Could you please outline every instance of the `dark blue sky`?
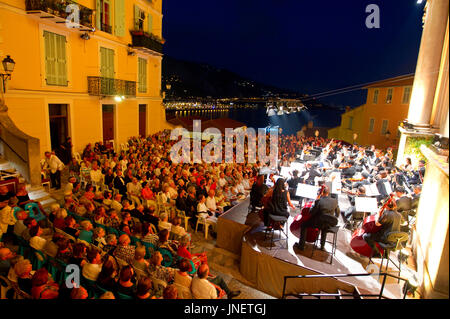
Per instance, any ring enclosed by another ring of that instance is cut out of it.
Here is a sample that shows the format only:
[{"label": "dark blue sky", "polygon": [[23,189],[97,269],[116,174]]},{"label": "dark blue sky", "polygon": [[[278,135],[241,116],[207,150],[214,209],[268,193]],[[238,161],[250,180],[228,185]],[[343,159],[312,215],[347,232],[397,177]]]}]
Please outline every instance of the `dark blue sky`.
[{"label": "dark blue sky", "polygon": [[[163,35],[166,40],[165,54],[180,59],[205,63],[232,71],[244,76],[263,83],[296,90],[302,93],[313,94],[414,72],[418,54],[422,29],[423,4],[418,5],[416,0],[256,0],[163,0]],[[351,94],[334,95],[325,99],[328,103],[354,106],[364,103],[364,91]],[[380,8],[380,29],[369,29],[365,27],[366,7],[370,4],[377,4]]]}]

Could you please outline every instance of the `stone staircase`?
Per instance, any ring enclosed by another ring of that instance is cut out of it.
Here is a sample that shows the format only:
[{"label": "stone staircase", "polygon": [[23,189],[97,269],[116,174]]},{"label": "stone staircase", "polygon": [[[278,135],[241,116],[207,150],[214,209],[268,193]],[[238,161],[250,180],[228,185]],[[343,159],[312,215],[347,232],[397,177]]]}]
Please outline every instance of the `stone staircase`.
[{"label": "stone staircase", "polygon": [[40,202],[46,211],[54,203],[58,203],[55,199],[44,187],[40,186],[31,186],[16,170],[11,164],[11,163],[6,160],[2,157],[0,157],[0,171],[2,171],[16,175],[16,173],[20,183],[25,183],[30,199]]}]

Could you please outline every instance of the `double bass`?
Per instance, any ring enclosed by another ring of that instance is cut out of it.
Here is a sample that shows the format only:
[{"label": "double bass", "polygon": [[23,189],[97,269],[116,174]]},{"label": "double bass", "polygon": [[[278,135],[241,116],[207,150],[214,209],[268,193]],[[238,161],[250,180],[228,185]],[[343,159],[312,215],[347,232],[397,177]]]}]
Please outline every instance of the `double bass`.
[{"label": "double bass", "polygon": [[[300,214],[294,218],[294,220],[291,224],[290,228],[291,232],[298,230],[302,224],[311,218],[311,210],[316,201],[320,199],[323,194],[323,190],[325,189],[325,185],[322,185],[317,196],[316,200],[312,200],[307,202],[303,207]],[[311,227],[307,229],[306,242],[315,242],[318,236],[320,231],[318,228],[313,228]]]},{"label": "double bass", "polygon": [[[359,229],[355,230],[352,236],[350,243],[351,248],[356,252],[362,255],[370,258],[372,255],[372,249],[367,243],[362,236],[366,233],[375,233],[379,231],[381,227],[376,225],[377,220],[381,217],[384,211],[387,207],[394,199],[394,194],[391,194],[389,199],[386,201],[377,214],[366,217],[363,222],[363,226]],[[376,243],[375,243],[381,254],[383,254],[383,249]]]}]

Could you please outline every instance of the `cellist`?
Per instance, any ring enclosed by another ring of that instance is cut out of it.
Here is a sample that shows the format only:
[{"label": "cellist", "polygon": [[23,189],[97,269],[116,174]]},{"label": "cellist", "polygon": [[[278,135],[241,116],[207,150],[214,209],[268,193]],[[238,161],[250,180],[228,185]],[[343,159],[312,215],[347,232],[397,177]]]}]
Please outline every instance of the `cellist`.
[{"label": "cellist", "polygon": [[381,253],[375,243],[376,242],[388,243],[387,239],[390,232],[399,232],[402,218],[401,214],[394,210],[395,206],[395,201],[391,201],[378,219],[375,223],[376,226],[380,227],[377,232],[369,233],[364,233],[363,238],[372,249],[371,257],[381,257]]},{"label": "cellist", "polygon": [[314,206],[311,210],[311,218],[307,221],[301,225],[301,229],[299,243],[294,245],[300,250],[304,250],[305,243],[307,234],[307,228],[319,228],[321,231],[321,250],[323,250],[325,245],[326,236],[325,231],[329,228],[334,226],[337,224],[340,211],[337,200],[330,197],[330,191],[327,186],[323,186],[322,197],[316,202]]}]

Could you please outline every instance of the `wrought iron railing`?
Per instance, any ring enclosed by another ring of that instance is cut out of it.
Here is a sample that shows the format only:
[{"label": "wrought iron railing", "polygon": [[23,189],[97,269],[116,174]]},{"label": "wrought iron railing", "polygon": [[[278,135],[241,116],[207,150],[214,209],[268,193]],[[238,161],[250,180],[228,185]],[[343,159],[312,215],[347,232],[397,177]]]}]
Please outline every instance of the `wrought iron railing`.
[{"label": "wrought iron railing", "polygon": [[100,96],[115,96],[136,97],[136,81],[129,81],[110,78],[92,76],[88,76],[88,91],[89,95]]},{"label": "wrought iron railing", "polygon": [[[398,276],[382,272],[384,273],[371,273],[349,274],[318,275],[311,275],[289,276],[284,276],[284,282],[283,286],[282,299],[284,299],[289,296],[300,298],[308,296],[312,296],[320,299],[322,297],[342,297],[349,296],[358,298],[363,297],[374,297],[380,299],[388,299],[384,294],[384,290],[386,283],[387,277],[395,278],[406,283],[403,288],[403,299],[405,299],[408,292],[411,288],[411,284],[409,280]],[[328,278],[335,278],[358,277],[367,277],[369,276],[374,276],[383,277],[383,278],[379,293],[375,294],[362,294],[357,291],[357,293],[353,292],[348,294],[335,293],[337,294],[323,293],[314,293],[310,294],[304,293],[299,294],[297,293],[286,293],[287,281],[289,279],[316,279],[316,280]]]},{"label": "wrought iron railing", "polygon": [[67,18],[70,13],[66,13],[66,7],[70,4],[76,4],[79,8],[79,12],[80,16],[79,23],[84,26],[91,28],[93,28],[92,20],[93,10],[70,0],[25,0],[26,7],[26,11],[42,11],[64,19]]},{"label": "wrought iron railing", "polygon": [[143,31],[131,31],[132,41],[132,46],[135,47],[143,47],[157,52],[162,54],[163,52],[163,46],[164,40],[157,37],[153,35]]}]

